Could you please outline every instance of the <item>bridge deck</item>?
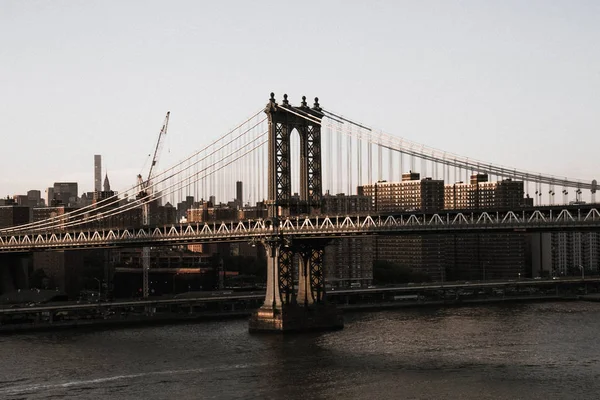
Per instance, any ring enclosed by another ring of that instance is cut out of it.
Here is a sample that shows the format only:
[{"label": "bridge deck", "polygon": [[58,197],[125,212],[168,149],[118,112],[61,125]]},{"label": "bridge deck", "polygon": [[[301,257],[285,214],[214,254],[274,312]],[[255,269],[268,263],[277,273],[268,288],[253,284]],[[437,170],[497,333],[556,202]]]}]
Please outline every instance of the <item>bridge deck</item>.
[{"label": "bridge deck", "polygon": [[0,252],[24,252],[38,250],[62,250],[99,247],[128,247],[174,245],[194,243],[247,241],[257,241],[273,235],[291,236],[295,239],[328,238],[373,235],[446,234],[484,232],[539,232],[562,231],[600,231],[600,208],[595,205],[529,208],[520,210],[478,211],[446,211],[433,213],[363,214],[328,216],[308,216],[280,219],[276,227],[269,219],[201,223],[189,223],[161,226],[133,228],[99,228],[57,229],[47,232],[28,232],[0,233]]}]

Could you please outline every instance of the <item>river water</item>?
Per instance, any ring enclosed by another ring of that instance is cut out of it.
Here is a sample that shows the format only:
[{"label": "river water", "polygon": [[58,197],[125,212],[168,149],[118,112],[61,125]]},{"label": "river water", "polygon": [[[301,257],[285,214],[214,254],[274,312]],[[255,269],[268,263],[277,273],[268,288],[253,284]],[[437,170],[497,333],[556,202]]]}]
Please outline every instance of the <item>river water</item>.
[{"label": "river water", "polygon": [[600,303],[545,303],[455,308],[419,309],[347,314],[345,329],[341,331],[288,336],[276,335],[249,335],[244,319],[173,326],[96,331],[69,331],[27,334],[0,337],[0,399],[338,399],[600,399]]}]

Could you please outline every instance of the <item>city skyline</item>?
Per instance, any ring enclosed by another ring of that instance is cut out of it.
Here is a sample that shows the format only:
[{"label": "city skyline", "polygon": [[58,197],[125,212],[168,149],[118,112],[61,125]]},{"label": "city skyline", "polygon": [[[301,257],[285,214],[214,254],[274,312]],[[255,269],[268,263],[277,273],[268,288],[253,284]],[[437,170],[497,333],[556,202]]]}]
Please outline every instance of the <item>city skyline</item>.
[{"label": "city skyline", "polygon": [[[104,154],[104,165],[109,168],[113,189],[120,191],[135,184],[135,177],[146,167],[166,109],[174,113],[160,166],[167,167],[210,142],[265,105],[272,90],[280,100],[286,91],[295,104],[302,95],[320,97],[322,106],[408,139],[480,160],[589,181],[598,177],[594,151],[600,143],[595,131],[599,121],[597,117],[600,56],[594,49],[600,34],[595,22],[600,13],[599,4],[584,1],[573,5],[546,2],[459,5],[440,2],[421,4],[383,2],[372,5],[351,3],[340,9],[332,3],[289,5],[268,12],[241,2],[233,8],[217,4],[203,6],[181,1],[182,7],[162,7],[159,2],[144,3],[144,14],[135,3],[122,5],[94,3],[63,5],[8,2],[0,19],[6,63],[0,66],[5,96],[1,98],[6,134],[0,155],[0,195],[6,196],[44,188],[54,181],[80,182],[82,194],[93,190],[89,166],[93,154]],[[291,12],[306,23],[285,25],[285,19]],[[305,62],[291,61],[299,51],[309,55]],[[21,166],[24,148],[29,162]],[[577,144],[565,152],[567,142]],[[294,46],[285,46],[295,37]]]}]

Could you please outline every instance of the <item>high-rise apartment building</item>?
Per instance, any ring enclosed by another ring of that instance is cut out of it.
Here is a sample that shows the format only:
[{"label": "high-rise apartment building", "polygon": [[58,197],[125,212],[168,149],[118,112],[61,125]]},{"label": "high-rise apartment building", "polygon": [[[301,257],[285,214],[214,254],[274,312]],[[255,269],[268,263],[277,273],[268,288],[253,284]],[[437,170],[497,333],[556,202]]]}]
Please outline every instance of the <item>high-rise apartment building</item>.
[{"label": "high-rise apartment building", "polygon": [[103,190],[102,189],[102,168],[101,155],[94,155],[94,191],[98,192]]},{"label": "high-rise apartment building", "polygon": [[[444,236],[446,241],[446,271],[449,279],[458,280],[513,279],[521,276],[525,277],[529,272],[526,267],[527,240],[525,234],[513,233],[478,233],[476,234],[456,234]],[[487,174],[472,174],[469,183],[460,182],[445,185],[444,196],[444,207],[450,210],[507,209],[516,210],[524,205],[524,185],[522,181],[516,181],[508,179],[496,182],[489,182]]]},{"label": "high-rise apartment building", "polygon": [[596,232],[555,232],[551,234],[551,258],[552,266],[551,270],[553,276],[561,276],[578,275],[582,273],[593,274],[597,274],[600,270],[600,234]]},{"label": "high-rise apartment building", "polygon": [[[361,238],[342,238],[334,241],[326,247],[324,255],[325,277],[327,282],[336,287],[350,286],[354,282],[363,285],[371,284],[373,277],[373,244],[374,240],[371,236]],[[343,194],[333,195],[327,193],[322,197],[321,213],[328,216],[362,213],[367,213],[372,210],[372,201],[370,197],[361,195],[347,195]]]},{"label": "high-rise apartment building", "polygon": [[[505,234],[461,234],[393,236],[380,236],[375,239],[374,250],[376,259],[390,261],[417,272],[425,274],[436,280],[463,280],[514,278],[526,275],[526,239],[524,234],[514,233]],[[402,182],[380,182],[359,188],[360,192],[372,197],[374,208],[381,212],[436,212],[445,208],[466,210],[507,208],[516,209],[523,204],[523,182],[508,180],[497,182],[489,182],[486,174],[473,174],[469,183],[460,182],[446,186],[442,180],[420,179],[419,173],[411,172],[402,175]]]},{"label": "high-rise apartment building", "polygon": [[[434,212],[442,210],[444,206],[444,181],[429,178],[421,179],[419,173],[412,171],[402,174],[402,182],[378,182],[374,184],[359,187],[359,193],[371,197],[373,208],[379,212]],[[389,261],[397,264],[416,272],[426,274],[435,280],[442,280],[444,275],[444,249],[443,235],[411,236],[379,236],[373,239],[373,249],[375,259]]]},{"label": "high-rise apartment building", "polygon": [[243,182],[241,181],[237,181],[236,184],[236,199],[235,201],[237,206],[241,208],[243,205]]},{"label": "high-rise apartment building", "polygon": [[527,267],[528,242],[525,234],[519,233],[465,233],[463,234],[455,234],[443,235],[445,273],[447,280],[469,280],[514,279],[528,276],[531,272]]},{"label": "high-rise apartment building", "polygon": [[444,184],[443,180],[434,180],[430,178],[420,179],[420,174],[411,171],[402,175],[402,182],[393,182],[381,181],[374,184],[365,185],[358,188],[359,194],[371,197],[373,203],[373,207],[376,211],[383,212],[412,211],[433,212],[444,209]]},{"label": "high-rise apartment building", "polygon": [[472,174],[469,183],[460,182],[445,185],[444,190],[444,208],[449,210],[453,209],[460,210],[489,209],[516,209],[524,205],[524,183],[521,181],[515,181],[511,179],[507,179],[496,182],[488,182],[488,174]]}]

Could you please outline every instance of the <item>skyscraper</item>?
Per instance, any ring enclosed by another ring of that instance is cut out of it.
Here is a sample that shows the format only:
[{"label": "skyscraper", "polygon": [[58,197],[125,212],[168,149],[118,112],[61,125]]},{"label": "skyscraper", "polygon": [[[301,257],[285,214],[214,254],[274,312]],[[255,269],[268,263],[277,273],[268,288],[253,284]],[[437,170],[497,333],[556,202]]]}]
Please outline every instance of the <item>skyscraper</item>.
[{"label": "skyscraper", "polygon": [[109,192],[111,191],[110,186],[110,184],[107,173],[104,180],[104,192]]},{"label": "skyscraper", "polygon": [[236,181],[236,204],[238,207],[242,207],[243,205],[243,185],[242,181]]},{"label": "skyscraper", "polygon": [[75,206],[78,200],[78,184],[75,182],[55,182],[53,187],[54,191],[54,198],[61,201],[63,206]]},{"label": "skyscraper", "polygon": [[48,207],[52,206],[52,202],[54,199],[54,188],[52,187],[50,187],[46,189],[46,204]]},{"label": "skyscraper", "polygon": [[98,192],[103,190],[102,189],[102,181],[101,174],[102,170],[101,159],[101,155],[94,155],[94,191]]}]

